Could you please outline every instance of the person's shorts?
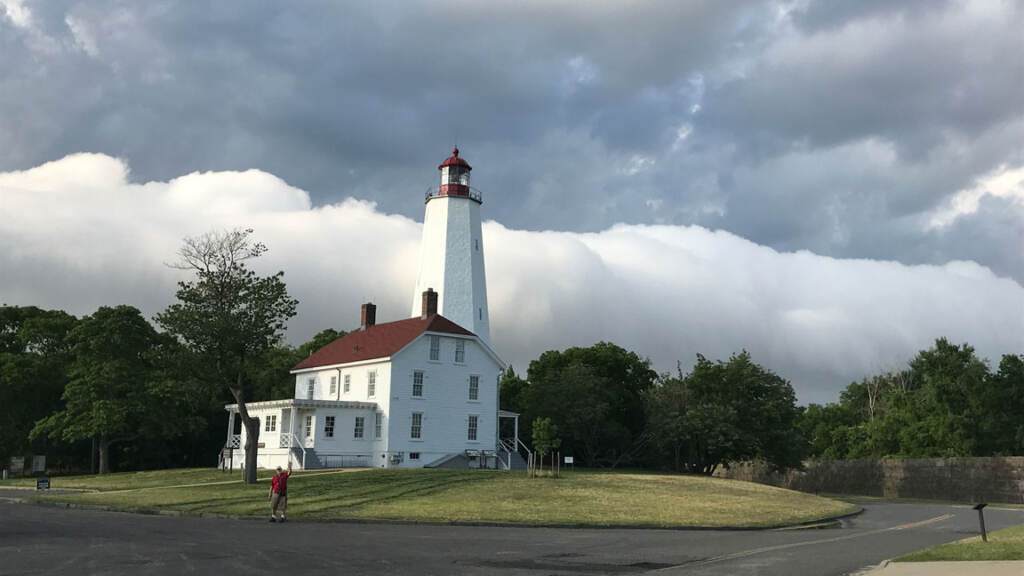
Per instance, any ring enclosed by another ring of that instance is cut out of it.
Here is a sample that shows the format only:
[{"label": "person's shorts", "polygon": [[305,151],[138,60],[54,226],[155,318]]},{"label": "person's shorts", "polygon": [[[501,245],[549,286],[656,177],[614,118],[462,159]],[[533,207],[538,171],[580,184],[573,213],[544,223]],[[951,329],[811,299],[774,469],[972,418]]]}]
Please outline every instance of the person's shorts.
[{"label": "person's shorts", "polygon": [[276,510],[279,506],[283,507],[287,506],[287,494],[283,495],[279,493],[274,493],[271,502],[272,508]]}]

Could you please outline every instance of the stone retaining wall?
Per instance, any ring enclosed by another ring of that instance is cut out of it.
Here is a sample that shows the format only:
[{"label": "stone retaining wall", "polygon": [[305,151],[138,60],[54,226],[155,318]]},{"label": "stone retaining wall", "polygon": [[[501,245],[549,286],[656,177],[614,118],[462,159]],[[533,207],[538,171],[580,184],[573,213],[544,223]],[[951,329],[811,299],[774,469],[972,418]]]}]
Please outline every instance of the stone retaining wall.
[{"label": "stone retaining wall", "polygon": [[773,473],[762,463],[747,463],[716,471],[715,476],[768,484],[806,492],[862,495],[895,498],[912,498],[972,502],[1024,503],[1024,457],[977,457],[972,458],[894,459],[875,460],[809,461],[805,470]]}]

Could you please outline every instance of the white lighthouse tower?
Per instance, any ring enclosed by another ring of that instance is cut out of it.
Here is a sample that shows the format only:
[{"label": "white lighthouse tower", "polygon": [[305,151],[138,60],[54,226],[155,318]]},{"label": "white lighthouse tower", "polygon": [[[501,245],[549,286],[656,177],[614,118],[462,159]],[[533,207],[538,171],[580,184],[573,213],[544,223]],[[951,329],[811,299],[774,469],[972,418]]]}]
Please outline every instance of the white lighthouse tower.
[{"label": "white lighthouse tower", "polygon": [[457,147],[450,156],[439,167],[441,178],[439,190],[427,192],[418,277],[412,305],[412,316],[420,316],[422,312],[422,294],[430,288],[438,293],[437,313],[470,331],[489,344],[489,322],[480,215],[481,195],[470,187],[470,165],[460,155]]}]

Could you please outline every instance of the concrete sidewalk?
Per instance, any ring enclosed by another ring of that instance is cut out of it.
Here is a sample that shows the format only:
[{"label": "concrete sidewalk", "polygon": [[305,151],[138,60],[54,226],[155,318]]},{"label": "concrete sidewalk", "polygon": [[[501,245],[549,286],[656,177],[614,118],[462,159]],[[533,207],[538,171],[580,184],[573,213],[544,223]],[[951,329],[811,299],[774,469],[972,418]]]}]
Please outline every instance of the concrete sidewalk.
[{"label": "concrete sidewalk", "polygon": [[1024,576],[1024,561],[968,561],[962,562],[951,561],[947,562],[889,562],[883,566],[861,575],[863,576],[1008,576]]}]

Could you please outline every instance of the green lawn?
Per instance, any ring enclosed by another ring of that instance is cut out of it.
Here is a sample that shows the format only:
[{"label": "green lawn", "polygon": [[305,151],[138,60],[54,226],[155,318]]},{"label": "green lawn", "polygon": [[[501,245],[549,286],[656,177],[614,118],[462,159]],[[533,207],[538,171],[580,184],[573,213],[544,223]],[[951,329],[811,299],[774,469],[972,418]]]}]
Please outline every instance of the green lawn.
[{"label": "green lawn", "polygon": [[[362,518],[449,522],[502,522],[555,524],[671,526],[774,526],[818,519],[856,511],[856,505],[763,485],[705,477],[638,473],[575,472],[558,479],[545,478],[529,479],[522,473],[446,470],[366,470],[297,473],[289,482],[289,516],[299,519],[329,519]],[[126,510],[174,510],[189,513],[209,513],[248,516],[268,514],[268,481],[254,486],[243,485],[234,475],[208,470],[178,470],[132,474],[116,474],[103,477],[55,478],[53,487],[87,488],[97,492],[69,494],[30,494],[31,499],[108,506]],[[161,487],[205,482],[219,483],[188,487]]]},{"label": "green lawn", "polygon": [[989,533],[987,543],[982,541],[980,535],[970,538],[918,551],[895,559],[898,562],[957,561],[1024,560],[1024,524],[1006,529]]}]

